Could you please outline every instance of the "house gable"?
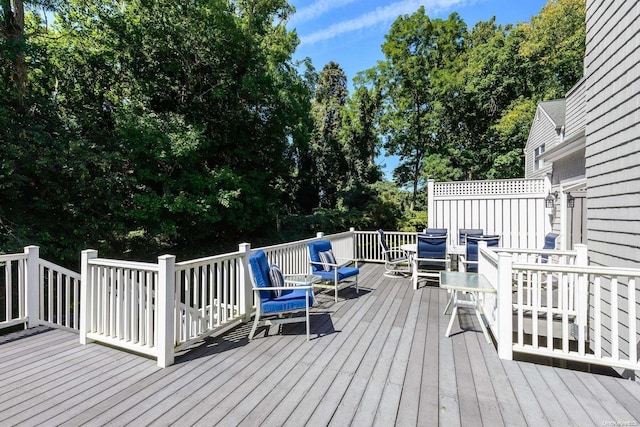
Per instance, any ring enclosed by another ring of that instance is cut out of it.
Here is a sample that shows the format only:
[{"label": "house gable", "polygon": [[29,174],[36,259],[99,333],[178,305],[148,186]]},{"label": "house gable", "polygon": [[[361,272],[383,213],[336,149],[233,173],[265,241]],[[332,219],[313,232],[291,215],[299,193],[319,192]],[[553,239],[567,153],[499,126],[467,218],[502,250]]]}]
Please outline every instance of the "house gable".
[{"label": "house gable", "polygon": [[543,161],[539,156],[562,140],[563,136],[565,99],[542,102],[538,104],[534,120],[531,127],[525,148],[525,178],[536,178],[543,177],[551,172],[551,164]]}]

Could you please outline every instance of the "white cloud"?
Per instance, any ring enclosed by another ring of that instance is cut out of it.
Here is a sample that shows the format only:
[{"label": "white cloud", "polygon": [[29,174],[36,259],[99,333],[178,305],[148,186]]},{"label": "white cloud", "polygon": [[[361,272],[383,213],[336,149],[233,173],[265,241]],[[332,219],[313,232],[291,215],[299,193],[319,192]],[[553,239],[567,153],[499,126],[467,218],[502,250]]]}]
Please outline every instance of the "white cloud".
[{"label": "white cloud", "polygon": [[290,24],[294,25],[314,19],[330,11],[345,5],[352,3],[358,0],[319,0],[314,3],[306,7],[297,10],[290,20]]},{"label": "white cloud", "polygon": [[[432,13],[465,3],[465,0],[405,0],[399,2],[393,3],[387,6],[377,8],[356,18],[339,22],[319,31],[306,35],[301,35],[301,44],[313,44],[322,41],[331,39],[341,35],[395,20],[399,16],[405,14],[411,14],[417,11],[420,6],[424,6],[427,12]],[[350,0],[337,0],[341,2]]]}]

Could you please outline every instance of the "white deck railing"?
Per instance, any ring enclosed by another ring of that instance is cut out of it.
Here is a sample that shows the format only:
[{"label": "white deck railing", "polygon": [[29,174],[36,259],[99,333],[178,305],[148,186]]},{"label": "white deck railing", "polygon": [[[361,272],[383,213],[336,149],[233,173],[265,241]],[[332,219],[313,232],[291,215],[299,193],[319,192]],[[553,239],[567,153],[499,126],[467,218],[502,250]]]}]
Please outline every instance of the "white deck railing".
[{"label": "white deck railing", "polygon": [[177,263],[175,270],[175,282],[176,286],[175,299],[176,305],[175,328],[175,339],[176,351],[206,336],[219,334],[241,322],[251,310],[252,300],[247,301],[247,297],[251,298],[251,292],[247,295],[244,283],[247,279],[245,260],[247,253],[248,245],[241,245],[239,251],[222,255]]},{"label": "white deck railing", "polygon": [[39,257],[39,248],[35,246],[25,247],[23,253],[0,255],[0,329],[27,323],[31,327],[43,324],[76,331],[79,327],[79,286],[80,274],[54,264]]},{"label": "white deck railing", "polygon": [[[479,270],[497,289],[497,295],[485,297],[484,304],[485,315],[498,344],[500,358],[511,359],[513,352],[518,352],[632,370],[640,370],[637,345],[640,340],[638,329],[636,286],[640,281],[640,270],[591,266],[587,265],[587,248],[583,245],[576,245],[576,251],[524,251],[479,249]],[[543,252],[551,256],[550,262],[521,262],[536,260]]]},{"label": "white deck railing", "polygon": [[[93,340],[155,357],[161,357],[159,343],[163,332],[160,327],[161,313],[167,306],[162,304],[162,299],[166,297],[161,290],[160,277],[161,261],[157,264],[105,259],[97,257],[97,251],[89,250],[82,252],[82,289],[80,339],[82,343]],[[167,290],[166,285],[163,290]]]},{"label": "white deck railing", "polygon": [[39,289],[40,295],[38,299],[39,303],[39,314],[38,319],[39,323],[75,331],[79,330],[80,275],[80,274],[45,260],[39,258],[38,267]]},{"label": "white deck railing", "polygon": [[[337,256],[375,262],[383,261],[377,233],[372,231],[356,232],[352,231],[326,236],[321,233],[311,239],[252,249],[249,244],[241,244],[237,252],[177,263],[172,255],[160,257],[157,263],[141,263],[98,258],[96,251],[84,251],[82,255],[82,281],[78,274],[41,259],[37,247],[26,247],[24,253],[0,256],[0,328],[28,322],[30,326],[44,324],[80,331],[80,342],[94,340],[158,358],[160,367],[172,364],[175,352],[208,335],[218,335],[241,322],[249,320],[254,308],[248,262],[249,255],[258,249],[264,249],[271,263],[277,263],[286,273],[306,273],[310,271],[307,248],[308,242],[322,238],[330,240]],[[481,244],[479,255],[479,270],[497,288],[497,294],[485,295],[483,303],[486,318],[497,342],[500,357],[510,359],[514,352],[520,352],[640,371],[637,346],[639,341],[636,287],[640,278],[640,270],[588,266],[586,245],[576,245],[576,251],[521,249],[488,249]],[[386,232],[386,237],[392,246],[415,242],[416,233]],[[546,262],[540,263],[542,254],[549,256]]]},{"label": "white deck railing", "polygon": [[167,366],[173,363],[175,352],[207,336],[220,334],[241,322],[249,320],[255,307],[248,260],[253,250],[264,249],[271,263],[276,263],[287,273],[310,273],[307,245],[311,241],[323,238],[331,241],[336,257],[354,258],[356,252],[354,242],[355,231],[325,236],[320,232],[315,238],[251,250],[249,243],[241,244],[237,252],[177,263],[172,255],[160,257],[157,264],[132,262],[98,258],[96,250],[83,251],[82,266],[81,343],[93,340],[156,357],[160,366]]},{"label": "white deck railing", "polygon": [[[357,252],[356,257],[362,261],[373,262],[384,262],[384,257],[382,253],[382,248],[380,244],[377,231],[359,231],[355,233],[355,249]],[[385,231],[384,233],[386,242],[389,247],[397,247],[406,244],[415,244],[417,241],[417,232],[407,232]]]},{"label": "white deck railing", "polygon": [[25,276],[27,253],[20,254],[9,254],[0,256],[0,329],[13,326],[27,321],[26,300],[26,281]]}]

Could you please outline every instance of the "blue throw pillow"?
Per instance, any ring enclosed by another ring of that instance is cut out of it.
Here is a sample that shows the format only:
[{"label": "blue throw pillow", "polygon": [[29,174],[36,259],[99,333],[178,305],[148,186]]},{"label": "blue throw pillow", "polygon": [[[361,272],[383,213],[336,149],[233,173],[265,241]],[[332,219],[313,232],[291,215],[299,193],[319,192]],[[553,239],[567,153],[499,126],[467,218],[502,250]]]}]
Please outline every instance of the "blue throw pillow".
[{"label": "blue throw pillow", "polygon": [[323,267],[324,271],[332,271],[336,262],[335,258],[333,254],[332,250],[330,250],[323,252],[319,252],[319,257]]},{"label": "blue throw pillow", "polygon": [[[284,278],[282,272],[276,264],[270,266],[269,275],[272,287],[284,287]],[[282,289],[272,290],[275,298],[280,297],[282,293]]]}]

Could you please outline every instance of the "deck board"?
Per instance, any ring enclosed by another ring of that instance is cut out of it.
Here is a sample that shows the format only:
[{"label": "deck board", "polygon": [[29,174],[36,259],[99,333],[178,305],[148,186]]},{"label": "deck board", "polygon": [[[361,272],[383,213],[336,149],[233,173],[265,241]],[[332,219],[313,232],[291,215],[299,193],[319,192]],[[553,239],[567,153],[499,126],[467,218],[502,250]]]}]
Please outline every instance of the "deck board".
[{"label": "deck board", "polygon": [[82,347],[74,333],[42,327],[0,336],[0,425],[40,426],[45,425],[219,425],[270,426],[451,425],[522,426],[603,424],[609,422],[637,422],[640,418],[640,385],[630,380],[520,361],[500,361],[493,343],[488,345],[473,313],[461,308],[450,338],[444,336],[450,314],[441,314],[447,301],[447,292],[429,284],[414,292],[409,278],[385,278],[381,265],[367,264],[361,268],[359,294],[351,288],[340,291],[337,304],[331,292],[320,294],[311,322],[312,339],[306,342],[303,323],[260,329],[252,342],[246,340],[251,324],[242,325],[220,337],[206,339],[202,344],[181,352],[173,366],[159,370],[154,360],[94,343]]}]

